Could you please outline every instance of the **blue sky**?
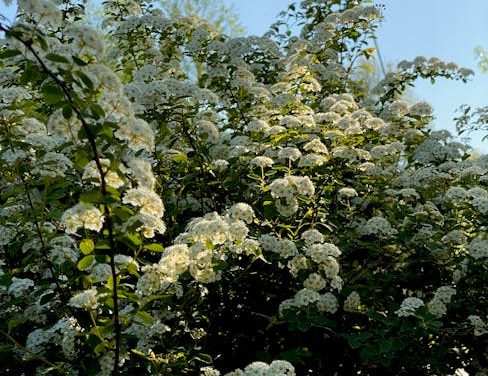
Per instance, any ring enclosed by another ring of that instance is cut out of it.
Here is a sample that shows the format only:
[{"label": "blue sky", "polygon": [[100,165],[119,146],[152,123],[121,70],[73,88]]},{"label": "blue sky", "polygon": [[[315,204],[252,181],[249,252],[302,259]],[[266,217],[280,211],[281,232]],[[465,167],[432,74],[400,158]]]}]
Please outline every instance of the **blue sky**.
[{"label": "blue sky", "polygon": [[[415,98],[429,102],[434,108],[436,118],[434,123],[437,129],[447,129],[454,133],[454,123],[452,119],[456,116],[455,110],[462,104],[468,104],[475,107],[488,105],[488,74],[481,73],[478,67],[473,48],[480,46],[488,47],[488,0],[385,0],[376,2],[385,5],[384,13],[385,18],[378,31],[378,43],[384,62],[395,64],[404,59],[410,60],[417,56],[422,55],[428,58],[434,56],[474,70],[476,75],[468,84],[439,79],[434,86],[427,82],[417,82],[414,91]],[[287,6],[289,0],[225,0],[228,4],[233,4],[249,34],[263,34],[275,19],[277,14]],[[485,134],[480,133],[471,135],[471,146],[488,153],[488,140],[482,142],[481,137]],[[1,2],[0,12],[11,18],[14,13],[14,7],[7,10]]]}]

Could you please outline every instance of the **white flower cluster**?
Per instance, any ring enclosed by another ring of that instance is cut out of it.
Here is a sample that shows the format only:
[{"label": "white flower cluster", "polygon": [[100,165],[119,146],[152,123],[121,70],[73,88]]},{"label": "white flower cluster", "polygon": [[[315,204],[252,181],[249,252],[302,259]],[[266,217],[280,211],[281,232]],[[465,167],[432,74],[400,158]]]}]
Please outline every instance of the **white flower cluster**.
[{"label": "white flower cluster", "polygon": [[225,376],[296,376],[295,370],[292,364],[286,361],[280,360],[275,360],[269,364],[262,362],[257,361],[252,363],[247,366],[242,370],[238,369],[232,372],[225,374]]},{"label": "white flower cluster", "polygon": [[129,118],[120,123],[119,122],[119,127],[115,133],[114,132],[115,137],[123,141],[126,141],[129,148],[135,151],[144,150],[151,152],[154,150],[155,144],[155,137],[153,129],[142,119],[134,118]]},{"label": "white flower cluster", "polygon": [[301,239],[304,240],[306,245],[311,245],[315,243],[320,243],[324,242],[324,237],[318,230],[314,229],[311,229],[304,231],[301,236]]},{"label": "white flower cluster", "polygon": [[475,315],[470,315],[468,318],[468,322],[469,320],[474,329],[474,335],[477,336],[481,336],[487,334],[488,334],[488,325],[479,316]]},{"label": "white flower cluster", "polygon": [[396,234],[397,230],[392,227],[388,220],[380,216],[376,216],[369,219],[360,229],[361,234],[366,235],[374,235],[378,236],[382,238],[387,238],[392,236]]},{"label": "white flower cluster", "polygon": [[66,233],[71,234],[75,234],[79,228],[83,228],[94,231],[99,232],[103,226],[104,218],[100,210],[91,204],[81,202],[63,213],[61,220],[65,228]]},{"label": "white flower cluster", "polygon": [[88,54],[93,56],[98,57],[103,54],[104,50],[103,37],[92,28],[88,26],[77,24],[70,27],[67,31],[67,35],[72,38],[73,38],[72,42],[73,48],[81,54]]},{"label": "white flower cluster", "polygon": [[139,157],[130,157],[126,163],[129,169],[129,173],[134,177],[138,185],[150,189],[154,189],[156,181],[152,168],[150,161]]},{"label": "white flower cluster", "polygon": [[50,248],[49,253],[49,259],[58,265],[62,265],[67,261],[74,263],[76,262],[79,256],[79,251],[77,250],[76,241],[68,235],[64,235],[52,238],[49,244]]},{"label": "white flower cluster", "polygon": [[360,312],[361,310],[361,300],[360,296],[356,291],[352,291],[347,297],[344,303],[343,307],[344,311],[353,313],[356,312]]},{"label": "white flower cluster", "polygon": [[26,342],[26,348],[38,354],[42,354],[46,350],[46,346],[55,344],[60,345],[65,356],[69,359],[73,359],[77,353],[77,340],[83,330],[77,321],[75,317],[65,317],[67,318],[62,318],[51,327],[46,329],[41,329],[39,328],[29,333]]},{"label": "white flower cluster", "polygon": [[[107,185],[114,188],[118,188],[124,185],[124,181],[120,177],[117,172],[110,170],[110,160],[103,158],[99,160],[102,168],[104,179]],[[82,178],[85,180],[91,180],[92,184],[97,185],[97,186],[101,184],[101,176],[95,161],[90,161],[85,167],[84,172]]]},{"label": "white flower cluster", "polygon": [[235,254],[243,253],[256,254],[261,246],[256,240],[247,238],[249,231],[243,219],[251,221],[254,215],[252,209],[247,204],[239,203],[231,207],[228,214],[221,216],[215,212],[209,213],[193,220],[187,225],[186,231],[177,237],[174,245],[165,249],[159,263],[142,267],[143,274],[137,283],[137,293],[142,296],[147,296],[177,282],[180,275],[188,271],[194,279],[201,283],[209,283],[220,279],[220,273],[213,268],[216,261],[227,258],[226,251]]},{"label": "white flower cluster", "polygon": [[339,197],[345,199],[353,198],[354,197],[358,196],[358,195],[357,191],[353,188],[347,187],[342,187],[338,192]]},{"label": "white flower cluster", "polygon": [[162,218],[165,209],[162,200],[156,192],[144,185],[141,185],[136,188],[132,188],[126,191],[121,201],[126,204],[130,204],[139,209],[138,213],[127,221],[124,225],[124,228],[130,228],[136,223],[138,226],[135,231],[141,231],[146,238],[153,238],[156,231],[162,234],[167,230]]},{"label": "white flower cluster", "polygon": [[400,307],[395,313],[397,316],[402,317],[414,316],[417,309],[425,305],[422,299],[414,297],[409,297],[404,299],[400,306]]},{"label": "white flower cluster", "polygon": [[205,366],[200,368],[200,376],[219,376],[221,375],[220,371],[219,371],[214,368],[209,366]]},{"label": "white flower cluster", "polygon": [[98,301],[99,295],[96,288],[94,287],[91,288],[78,293],[69,299],[69,305],[76,308],[94,309],[98,307]]},{"label": "white flower cluster", "polygon": [[450,303],[452,296],[456,294],[456,290],[449,286],[442,286],[437,289],[433,299],[427,304],[428,309],[434,316],[440,317],[447,313],[447,307],[446,305]]},{"label": "white flower cluster", "polygon": [[311,305],[315,305],[315,306],[319,312],[325,312],[333,314],[333,313],[337,312],[339,305],[338,301],[334,294],[329,292],[322,294],[318,293],[317,291],[306,288],[303,288],[297,292],[293,298],[285,300],[280,303],[279,310],[280,315],[283,315],[284,311],[290,309],[297,309],[309,307]]},{"label": "white flower cluster", "polygon": [[284,147],[278,151],[278,158],[287,159],[291,161],[295,161],[299,159],[302,155],[299,149],[295,147]]},{"label": "white flower cluster", "polygon": [[35,19],[44,24],[50,25],[55,27],[61,24],[63,17],[61,10],[57,8],[56,4],[50,1],[38,0],[18,0],[17,3],[20,10],[34,17]]},{"label": "white flower cluster", "polygon": [[9,287],[8,288],[8,293],[14,296],[15,297],[19,297],[26,293],[30,288],[34,286],[34,281],[28,278],[22,278],[12,277],[11,283]]},{"label": "white flower cluster", "polygon": [[285,178],[277,179],[270,184],[271,194],[273,198],[289,198],[293,197],[295,193],[301,195],[305,195],[310,196],[315,193],[315,188],[313,184],[308,176],[286,176]]},{"label": "white flower cluster", "polygon": [[279,213],[284,216],[291,216],[297,211],[299,207],[297,198],[294,196],[299,195],[312,196],[315,192],[315,188],[312,182],[308,176],[299,176],[289,175],[284,178],[280,178],[275,180],[270,184],[271,196],[276,199],[275,202],[276,207]]},{"label": "white flower cluster", "polygon": [[255,217],[254,211],[250,205],[245,203],[237,203],[232,206],[228,211],[229,216],[233,219],[241,220],[249,224],[253,221],[254,215]]},{"label": "white flower cluster", "polygon": [[472,239],[468,246],[469,255],[475,259],[477,260],[485,258],[488,258],[488,239],[484,239],[479,237]]},{"label": "white flower cluster", "polygon": [[42,157],[37,160],[36,165],[32,170],[32,174],[38,175],[41,177],[47,177],[51,178],[60,177],[65,177],[67,171],[71,170],[73,164],[69,158],[65,155],[61,153],[51,151],[46,153]]},{"label": "white flower cluster", "polygon": [[73,359],[77,353],[77,346],[76,339],[83,331],[82,327],[77,322],[76,318],[72,317],[65,318],[61,318],[50,330],[54,337],[58,338],[52,338],[52,342],[60,344],[62,348],[63,352],[69,359]]},{"label": "white flower cluster", "polygon": [[252,166],[261,167],[259,168],[271,167],[274,163],[273,159],[269,157],[263,156],[256,156],[258,157],[254,157],[250,162],[250,165]]},{"label": "white flower cluster", "polygon": [[142,352],[147,353],[151,350],[151,346],[155,346],[155,342],[159,341],[162,336],[171,331],[170,327],[163,323],[158,319],[145,320],[137,316],[135,316],[133,321],[129,327],[124,331],[124,334],[128,334],[137,337],[138,341],[136,346],[138,350]]}]

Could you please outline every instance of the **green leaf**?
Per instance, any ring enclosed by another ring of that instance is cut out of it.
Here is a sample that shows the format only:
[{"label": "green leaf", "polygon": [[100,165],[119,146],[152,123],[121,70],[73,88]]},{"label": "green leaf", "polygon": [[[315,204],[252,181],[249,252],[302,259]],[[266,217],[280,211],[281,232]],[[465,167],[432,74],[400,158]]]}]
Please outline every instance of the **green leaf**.
[{"label": "green leaf", "polygon": [[145,245],[144,246],[143,248],[149,250],[149,251],[160,252],[164,252],[164,247],[161,245],[157,243],[154,243]]},{"label": "green leaf", "polygon": [[303,358],[308,358],[312,356],[312,354],[308,349],[304,347],[305,348],[296,348],[291,350],[285,351],[280,353],[278,357],[279,359],[286,360],[293,363],[305,364],[306,363]]},{"label": "green leaf", "polygon": [[139,234],[135,233],[126,233],[120,238],[121,242],[122,242],[131,248],[137,250],[142,244],[142,238]]},{"label": "green leaf", "polygon": [[64,95],[60,88],[54,85],[50,84],[45,84],[41,89],[44,99],[47,104],[55,104],[59,102],[64,99]]},{"label": "green leaf", "polygon": [[90,91],[92,91],[94,88],[93,82],[91,80],[87,75],[80,71],[77,71],[76,74]]},{"label": "green leaf", "polygon": [[73,55],[72,58],[74,63],[80,66],[84,66],[88,65],[88,63],[77,57]]},{"label": "green leaf", "polygon": [[[107,288],[111,291],[113,291],[115,286],[114,287],[114,282],[113,277],[111,274],[108,278],[106,285]],[[116,284],[117,286],[120,280],[120,277],[117,277],[116,280]]]},{"label": "green leaf", "polygon": [[386,340],[382,342],[381,341],[379,348],[380,352],[383,353],[388,353],[392,348],[392,340]]},{"label": "green leaf", "polygon": [[5,50],[1,52],[0,53],[0,59],[4,59],[16,56],[22,53],[18,50],[14,50],[16,49],[12,50]]},{"label": "green leaf", "polygon": [[34,83],[38,81],[40,79],[41,75],[38,66],[33,64],[29,62],[28,61],[25,65],[24,70],[19,80],[22,85],[26,85],[30,82]]},{"label": "green leaf", "polygon": [[105,351],[105,344],[102,342],[95,346],[95,348],[93,350],[95,354],[97,354],[101,353]]},{"label": "green leaf", "polygon": [[80,197],[80,201],[88,203],[99,203],[103,201],[103,196],[100,191],[91,191],[89,192],[84,192]]},{"label": "green leaf", "polygon": [[93,240],[91,239],[84,239],[80,244],[80,248],[81,252],[85,255],[89,255],[90,254],[95,250],[95,246]]},{"label": "green leaf", "polygon": [[51,53],[50,53],[46,55],[45,58],[51,61],[61,63],[70,64],[70,61],[66,58],[63,56],[57,54]]},{"label": "green leaf", "polygon": [[42,305],[43,305],[48,302],[57,295],[56,294],[55,292],[50,292],[45,294],[44,294],[40,300],[39,299],[39,304]]},{"label": "green leaf", "polygon": [[8,322],[8,331],[10,331],[16,327],[26,322],[26,318],[21,314],[15,314]]},{"label": "green leaf", "polygon": [[136,316],[140,317],[144,322],[148,324],[152,324],[154,320],[150,313],[149,313],[145,311],[138,311],[136,314]]},{"label": "green leaf", "polygon": [[88,268],[92,265],[95,258],[95,256],[93,255],[88,255],[84,257],[78,262],[77,267],[80,271],[82,271]]},{"label": "green leaf", "polygon": [[62,114],[65,119],[69,119],[71,118],[73,113],[72,108],[68,105],[66,105],[62,107]]},{"label": "green leaf", "polygon": [[95,249],[102,249],[107,250],[111,248],[109,242],[106,240],[104,240],[97,243],[96,244]]},{"label": "green leaf", "polygon": [[97,120],[101,118],[105,117],[105,113],[101,106],[97,104],[92,104],[90,107],[90,109],[94,118],[95,119]]}]

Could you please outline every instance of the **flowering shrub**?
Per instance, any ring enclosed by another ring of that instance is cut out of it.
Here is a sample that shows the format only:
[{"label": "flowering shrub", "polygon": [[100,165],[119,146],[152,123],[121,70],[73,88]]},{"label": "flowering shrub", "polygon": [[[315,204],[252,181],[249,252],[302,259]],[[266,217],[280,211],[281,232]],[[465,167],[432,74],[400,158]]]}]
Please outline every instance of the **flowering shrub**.
[{"label": "flowering shrub", "polygon": [[[371,92],[355,79],[359,60],[374,53],[367,43],[380,19],[380,9],[354,0],[303,1],[300,7],[290,6],[266,37],[228,38],[196,18],[166,18],[149,2],[105,1],[105,30],[93,30],[83,22],[83,3],[68,0],[59,5],[43,0],[18,1],[21,13],[14,25],[0,25],[5,37],[0,52],[0,159],[2,168],[0,214],[1,374],[104,375],[305,375],[448,375],[462,367],[474,375],[485,375],[488,369],[486,338],[488,331],[486,214],[488,210],[488,158],[471,159],[465,145],[454,141],[447,132],[431,130],[432,111],[427,103],[408,104],[398,97],[416,77],[466,79],[472,72],[435,59],[404,62]],[[291,36],[285,19],[295,19],[303,26],[300,36]],[[193,75],[181,68],[191,63],[198,67]]]}]

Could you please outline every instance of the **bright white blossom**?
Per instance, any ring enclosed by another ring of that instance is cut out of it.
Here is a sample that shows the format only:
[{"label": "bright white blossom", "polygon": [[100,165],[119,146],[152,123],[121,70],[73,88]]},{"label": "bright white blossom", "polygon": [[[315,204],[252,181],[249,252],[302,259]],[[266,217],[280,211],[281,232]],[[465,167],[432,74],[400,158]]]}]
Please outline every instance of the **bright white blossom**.
[{"label": "bright white blossom", "polygon": [[397,316],[402,317],[412,316],[415,315],[415,311],[419,308],[423,306],[424,306],[424,302],[420,299],[415,297],[409,297],[404,299],[400,306],[400,307],[395,313]]},{"label": "bright white blossom", "polygon": [[94,231],[100,232],[103,226],[104,218],[100,210],[91,204],[81,202],[70,209],[65,211],[61,219],[62,222],[65,227],[66,233],[71,234],[76,233],[79,228],[83,228]]}]

